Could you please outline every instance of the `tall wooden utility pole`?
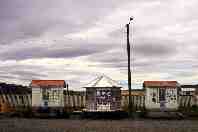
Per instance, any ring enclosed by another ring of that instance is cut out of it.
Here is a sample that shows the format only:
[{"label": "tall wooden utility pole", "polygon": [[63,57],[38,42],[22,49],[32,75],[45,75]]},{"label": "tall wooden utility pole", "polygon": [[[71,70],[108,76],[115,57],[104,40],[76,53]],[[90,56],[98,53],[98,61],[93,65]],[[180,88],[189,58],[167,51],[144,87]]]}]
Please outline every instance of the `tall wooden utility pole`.
[{"label": "tall wooden utility pole", "polygon": [[131,89],[131,75],[130,60],[130,49],[129,34],[129,29],[130,21],[134,20],[132,19],[134,18],[130,18],[130,20],[128,24],[126,24],[127,32],[127,48],[128,62],[128,84],[129,98],[128,111],[129,109],[129,116],[133,115],[132,114],[132,104]]},{"label": "tall wooden utility pole", "polygon": [[68,106],[66,107],[70,108],[70,99],[69,86],[67,82],[66,86],[67,92],[67,97],[68,105],[67,103]]}]

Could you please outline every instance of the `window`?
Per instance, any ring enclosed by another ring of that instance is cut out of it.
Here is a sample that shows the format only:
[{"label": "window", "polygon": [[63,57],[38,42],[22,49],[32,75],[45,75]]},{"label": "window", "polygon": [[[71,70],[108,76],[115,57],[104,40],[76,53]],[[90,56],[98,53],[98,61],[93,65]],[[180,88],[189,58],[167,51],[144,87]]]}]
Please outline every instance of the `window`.
[{"label": "window", "polygon": [[59,95],[60,97],[60,91],[58,90],[51,90],[49,93],[49,101],[52,102],[58,103],[60,98]]},{"label": "window", "polygon": [[191,95],[191,92],[190,91],[186,91],[186,95]]},{"label": "window", "polygon": [[47,107],[48,107],[48,102],[44,102],[44,106]]},{"label": "window", "polygon": [[43,100],[49,100],[49,93],[47,89],[48,88],[43,88],[42,90],[42,94]]}]

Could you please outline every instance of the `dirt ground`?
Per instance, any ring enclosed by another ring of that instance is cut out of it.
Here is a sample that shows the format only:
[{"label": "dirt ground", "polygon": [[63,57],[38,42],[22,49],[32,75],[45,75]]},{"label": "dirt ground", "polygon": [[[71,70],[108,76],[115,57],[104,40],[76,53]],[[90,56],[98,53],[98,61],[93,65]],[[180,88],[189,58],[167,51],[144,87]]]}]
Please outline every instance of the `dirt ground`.
[{"label": "dirt ground", "polygon": [[34,119],[12,118],[2,118],[4,119],[0,119],[0,132],[198,132],[198,120],[153,120],[149,119],[135,120],[130,120],[126,119],[122,120],[87,120],[56,119]]}]

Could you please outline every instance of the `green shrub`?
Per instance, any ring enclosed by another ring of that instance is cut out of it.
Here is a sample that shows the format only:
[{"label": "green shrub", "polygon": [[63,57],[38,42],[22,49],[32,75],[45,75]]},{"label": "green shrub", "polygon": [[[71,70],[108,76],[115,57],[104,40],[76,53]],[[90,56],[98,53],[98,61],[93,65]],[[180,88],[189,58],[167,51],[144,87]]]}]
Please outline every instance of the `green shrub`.
[{"label": "green shrub", "polygon": [[194,112],[198,112],[198,106],[196,105],[192,105],[191,107],[191,111]]}]

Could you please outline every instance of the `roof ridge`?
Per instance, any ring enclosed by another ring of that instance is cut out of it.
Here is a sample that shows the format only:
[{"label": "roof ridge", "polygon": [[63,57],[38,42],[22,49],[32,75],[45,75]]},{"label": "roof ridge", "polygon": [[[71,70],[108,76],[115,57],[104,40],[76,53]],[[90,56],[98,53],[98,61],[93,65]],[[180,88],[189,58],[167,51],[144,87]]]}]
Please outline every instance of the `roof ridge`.
[{"label": "roof ridge", "polygon": [[113,85],[112,81],[113,82],[117,84],[118,84],[116,81],[107,76],[105,76],[108,80],[110,84],[111,83]]},{"label": "roof ridge", "polygon": [[105,75],[102,75],[98,77],[89,83],[87,83],[89,84],[85,86],[87,87],[107,87],[120,86],[118,82]]},{"label": "roof ridge", "polygon": [[97,85],[95,84],[99,84],[98,83],[103,77],[103,75],[99,77],[97,81],[93,84],[93,87]]}]

